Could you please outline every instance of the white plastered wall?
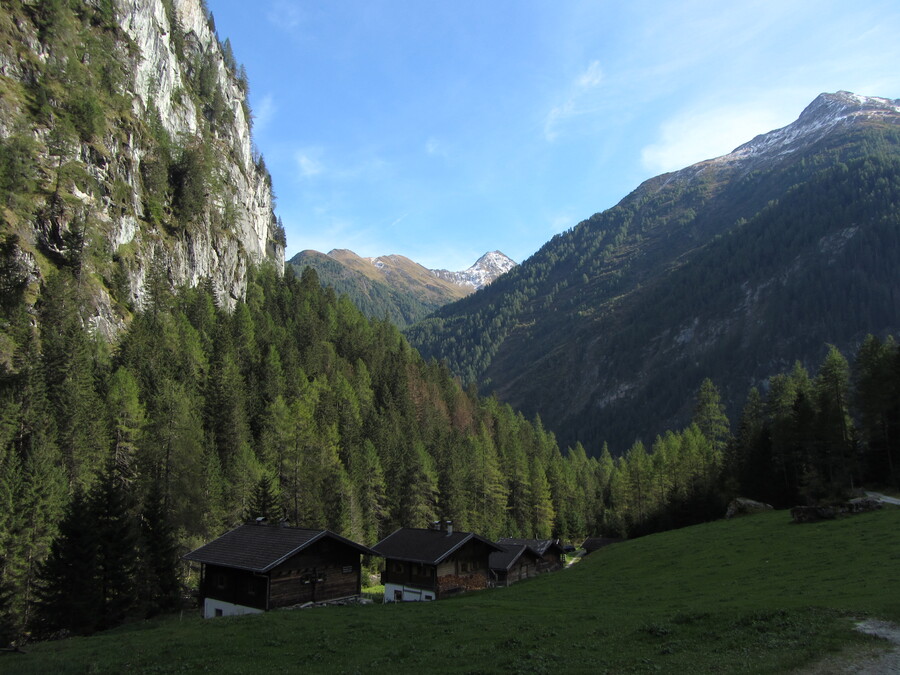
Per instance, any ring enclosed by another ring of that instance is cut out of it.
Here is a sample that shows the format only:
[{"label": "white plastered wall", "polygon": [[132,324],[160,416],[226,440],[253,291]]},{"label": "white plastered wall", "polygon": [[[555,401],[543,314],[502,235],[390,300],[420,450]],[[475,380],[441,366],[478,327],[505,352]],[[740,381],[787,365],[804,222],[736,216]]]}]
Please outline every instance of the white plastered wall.
[{"label": "white plastered wall", "polygon": [[[210,598],[204,599],[203,618],[212,618],[218,616],[233,616],[263,613],[263,610],[246,606],[226,602]],[[217,614],[216,610],[221,610],[221,614]]]}]

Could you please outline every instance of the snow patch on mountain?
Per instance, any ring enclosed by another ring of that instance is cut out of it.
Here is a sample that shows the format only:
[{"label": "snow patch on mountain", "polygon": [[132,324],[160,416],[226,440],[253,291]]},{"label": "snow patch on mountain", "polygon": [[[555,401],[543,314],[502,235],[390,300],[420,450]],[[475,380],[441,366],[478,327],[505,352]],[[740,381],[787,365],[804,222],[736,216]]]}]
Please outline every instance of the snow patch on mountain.
[{"label": "snow patch on mountain", "polygon": [[900,114],[900,100],[863,96],[845,91],[840,91],[832,94],[828,93],[820,95],[804,110],[796,121],[782,128],[758,136],[737,148],[729,154],[712,161],[716,163],[722,163],[751,160],[760,157],[769,158],[794,152],[820,139],[836,127],[850,124],[855,118],[862,117],[870,119],[881,118],[887,120]]},{"label": "snow patch on mountain", "polygon": [[479,290],[491,283],[497,278],[517,265],[517,263],[501,252],[496,250],[482,255],[471,267],[463,271],[453,272],[445,270],[430,270],[435,276],[461,286],[471,287],[475,290]]}]

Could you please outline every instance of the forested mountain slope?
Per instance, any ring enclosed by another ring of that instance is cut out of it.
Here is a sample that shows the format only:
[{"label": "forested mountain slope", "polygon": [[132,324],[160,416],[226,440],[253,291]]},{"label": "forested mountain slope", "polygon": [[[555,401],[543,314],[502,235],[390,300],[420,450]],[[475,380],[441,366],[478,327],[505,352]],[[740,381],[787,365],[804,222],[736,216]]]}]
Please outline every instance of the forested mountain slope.
[{"label": "forested mountain slope", "polygon": [[452,370],[529,413],[538,412],[566,445],[578,439],[594,454],[607,439],[619,454],[638,436],[649,440],[662,429],[682,427],[691,414],[687,404],[705,376],[714,379],[733,413],[750,387],[799,360],[810,368],[821,361],[827,342],[852,353],[868,332],[883,335],[900,330],[900,272],[894,262],[900,254],[900,103],[842,92],[819,96],[791,126],[760,136],[726,156],[648,180],[615,207],[594,216],[553,239],[527,261],[481,292],[447,307],[406,332],[424,355],[447,360]]},{"label": "forested mountain slope", "polygon": [[514,267],[516,263],[498,251],[488,252],[465,271],[431,270],[401,255],[391,255],[372,258],[363,258],[346,249],[335,249],[326,254],[309,250],[300,252],[288,262],[298,276],[306,266],[316,270],[322,283],[349,297],[370,318],[388,318],[396,325],[404,327],[424,318],[440,307],[461,298],[491,283],[503,273]]},{"label": "forested mountain slope", "polygon": [[350,251],[333,251],[328,255],[313,251],[302,251],[289,260],[289,266],[299,276],[307,266],[315,269],[322,284],[349,297],[362,312],[372,318],[388,318],[396,325],[403,327],[418,321],[442,306],[465,296],[468,291],[462,287],[426,274],[427,270],[404,258],[410,264],[401,267],[403,274],[392,274],[390,281],[382,271]]}]

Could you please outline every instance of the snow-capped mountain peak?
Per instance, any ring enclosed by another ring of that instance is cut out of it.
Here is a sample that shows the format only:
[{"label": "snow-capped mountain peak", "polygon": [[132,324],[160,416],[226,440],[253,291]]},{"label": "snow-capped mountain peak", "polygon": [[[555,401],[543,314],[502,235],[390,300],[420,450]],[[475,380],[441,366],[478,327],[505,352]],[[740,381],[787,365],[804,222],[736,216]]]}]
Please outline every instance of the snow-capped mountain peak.
[{"label": "snow-capped mountain peak", "polygon": [[453,272],[446,270],[432,270],[432,273],[436,276],[461,286],[468,286],[478,290],[488,285],[498,277],[513,268],[518,264],[501,252],[495,250],[482,255],[471,267],[463,271]]},{"label": "snow-capped mountain peak", "polygon": [[784,155],[795,151],[819,139],[836,127],[852,123],[855,118],[861,117],[869,119],[896,119],[900,112],[900,100],[864,96],[845,91],[839,91],[835,93],[824,93],[818,96],[800,115],[796,121],[782,128],[758,136],[715,161],[725,162],[751,160],[760,156]]}]

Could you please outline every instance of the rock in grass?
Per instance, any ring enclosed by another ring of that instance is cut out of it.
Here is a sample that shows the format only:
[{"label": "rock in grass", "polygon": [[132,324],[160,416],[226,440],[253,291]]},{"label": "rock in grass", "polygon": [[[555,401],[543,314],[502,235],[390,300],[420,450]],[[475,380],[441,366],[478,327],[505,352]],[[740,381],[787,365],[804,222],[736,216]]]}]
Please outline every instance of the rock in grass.
[{"label": "rock in grass", "polygon": [[791,515],[794,522],[803,523],[817,522],[821,520],[835,519],[839,511],[835,506],[796,506],[791,509]]},{"label": "rock in grass", "polygon": [[726,519],[730,519],[736,517],[773,509],[771,505],[747,498],[739,497],[732,500],[729,504],[726,513]]}]

